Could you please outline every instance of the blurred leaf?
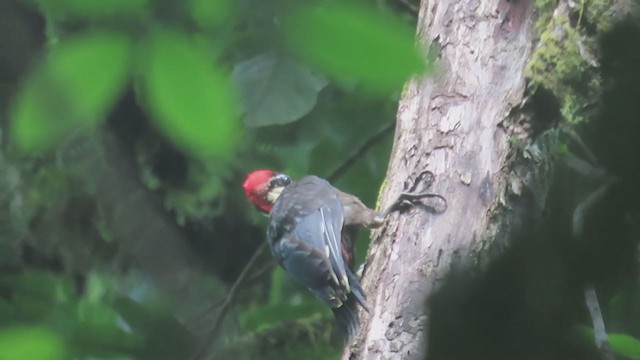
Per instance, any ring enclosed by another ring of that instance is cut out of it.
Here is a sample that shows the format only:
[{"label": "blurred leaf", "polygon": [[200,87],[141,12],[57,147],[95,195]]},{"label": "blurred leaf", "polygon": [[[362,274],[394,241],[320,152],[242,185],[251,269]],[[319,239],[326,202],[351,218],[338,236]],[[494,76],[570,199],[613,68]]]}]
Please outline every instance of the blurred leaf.
[{"label": "blurred leaf", "polygon": [[610,301],[607,307],[607,314],[609,314],[609,322],[615,325],[616,328],[622,328],[634,331],[640,331],[640,290],[636,289],[626,289],[616,294]]},{"label": "blurred leaf", "polygon": [[384,92],[397,91],[411,75],[425,70],[425,61],[416,47],[414,37],[414,29],[390,13],[383,13],[361,5],[335,1],[318,5],[300,6],[289,14],[283,25],[283,34],[290,47],[306,60],[339,80],[357,79],[373,90]]},{"label": "blurred leaf", "polygon": [[609,343],[613,351],[616,355],[625,357],[633,359],[640,359],[640,340],[628,335],[624,334],[608,334]]},{"label": "blurred leaf", "polygon": [[314,73],[308,68],[290,59],[270,53],[264,53],[236,65],[233,74],[241,93],[244,104],[245,118],[245,124],[250,127],[256,127],[286,124],[297,120],[311,111],[316,103],[318,94],[327,84],[326,79]]},{"label": "blurred leaf", "polygon": [[189,353],[194,345],[194,340],[190,333],[180,322],[176,320],[168,309],[163,309],[151,308],[127,298],[119,298],[114,302],[114,307],[135,333],[145,334],[145,350],[146,358],[153,359],[176,359],[185,358],[185,354]]},{"label": "blurred leaf", "polygon": [[199,26],[205,29],[211,28],[225,21],[231,14],[235,2],[228,0],[187,0],[187,7],[190,15]]},{"label": "blurred leaf", "polygon": [[[618,356],[622,356],[631,359],[640,360],[640,340],[626,334],[612,333],[607,334],[610,347],[614,354]],[[581,336],[583,340],[589,343],[594,343],[594,333],[592,328],[580,325],[573,329]]]},{"label": "blurred leaf", "polygon": [[10,321],[14,320],[14,310],[12,304],[7,300],[3,298],[0,298],[0,325],[4,326],[3,325],[10,322]]},{"label": "blurred leaf", "polygon": [[75,354],[83,357],[90,356],[102,358],[110,358],[117,355],[137,353],[143,349],[144,345],[144,337],[145,333],[133,333],[119,316],[115,310],[105,305],[93,303],[86,301],[81,301],[78,305],[77,311],[78,319],[75,329],[71,336],[74,346],[73,350]]},{"label": "blurred leaf", "polygon": [[81,18],[93,18],[111,16],[126,16],[139,15],[145,8],[148,4],[150,0],[53,0],[38,0],[39,4],[50,14],[55,18],[63,18],[67,16]]},{"label": "blurred leaf", "polygon": [[82,322],[94,325],[104,325],[116,327],[118,319],[118,313],[113,309],[105,305],[90,301],[87,299],[81,299],[78,304],[77,311],[78,319]]},{"label": "blurred leaf", "polygon": [[65,359],[65,346],[61,339],[54,333],[47,329],[39,327],[14,327],[0,331],[0,360],[16,360],[20,359],[39,360],[61,360]]},{"label": "blurred leaf", "polygon": [[87,301],[96,303],[100,302],[107,294],[110,287],[114,289],[118,286],[114,279],[110,278],[96,271],[94,271],[87,275],[87,277],[84,294],[85,293],[86,302]]},{"label": "blurred leaf", "polygon": [[177,223],[183,227],[188,221],[207,221],[223,213],[225,209],[223,198],[226,194],[226,190],[224,180],[229,178],[229,169],[227,165],[219,161],[211,160],[200,162],[191,162],[187,172],[187,182],[183,187],[171,189],[165,193],[165,198],[164,203],[165,207],[175,213]]},{"label": "blurred leaf", "polygon": [[232,154],[241,137],[239,124],[237,120],[237,101],[235,91],[227,75],[206,57],[202,49],[194,44],[188,36],[175,32],[164,31],[154,33],[150,40],[149,60],[144,72],[144,98],[156,124],[175,145],[194,155],[206,157],[213,156],[227,158]]},{"label": "blurred leaf", "polygon": [[11,115],[11,134],[15,142],[22,150],[30,152],[40,152],[51,148],[66,135],[80,127],[93,127],[103,120],[107,112],[121,93],[128,76],[131,48],[131,41],[124,36],[116,33],[93,33],[65,41],[58,46],[54,47],[43,63],[27,80],[24,87],[15,100]]},{"label": "blurred leaf", "polygon": [[37,299],[39,301],[53,302],[64,301],[68,301],[75,298],[75,292],[73,283],[68,278],[62,277],[58,277],[52,274],[45,272],[30,271],[19,274],[5,275],[0,278],[0,291],[9,292],[14,296],[19,294]]}]

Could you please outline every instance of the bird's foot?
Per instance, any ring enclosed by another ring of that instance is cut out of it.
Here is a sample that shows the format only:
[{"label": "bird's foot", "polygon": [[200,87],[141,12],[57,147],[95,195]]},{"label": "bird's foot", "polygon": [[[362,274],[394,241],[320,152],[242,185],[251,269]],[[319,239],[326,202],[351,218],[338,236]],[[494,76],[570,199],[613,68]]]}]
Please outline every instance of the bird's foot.
[{"label": "bird's foot", "polygon": [[[428,189],[433,183],[435,179],[434,174],[426,170],[419,174],[412,183],[409,179],[405,182],[403,191],[392,205],[385,211],[384,215],[385,217],[392,212],[397,211],[403,212],[413,207],[419,207],[432,213],[439,214],[444,212],[447,208],[447,200],[441,195],[424,191],[417,191],[418,186],[422,183],[422,189]],[[430,201],[424,201],[428,199]]]}]

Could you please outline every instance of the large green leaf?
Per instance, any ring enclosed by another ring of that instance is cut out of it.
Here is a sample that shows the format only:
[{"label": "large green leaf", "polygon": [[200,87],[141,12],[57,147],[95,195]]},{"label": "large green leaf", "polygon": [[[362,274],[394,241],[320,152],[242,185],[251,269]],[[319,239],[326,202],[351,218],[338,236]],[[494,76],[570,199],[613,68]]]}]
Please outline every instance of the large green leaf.
[{"label": "large green leaf", "polygon": [[158,31],[151,36],[147,63],[144,72],[144,98],[156,124],[175,145],[196,156],[226,158],[232,154],[241,137],[241,130],[238,120],[236,91],[227,75],[223,70],[216,67],[213,61],[207,58],[206,52],[187,36],[178,32]]},{"label": "large green leaf", "polygon": [[316,103],[318,94],[327,84],[326,78],[314,73],[307,67],[291,59],[271,53],[264,53],[240,63],[234,69],[233,74],[241,93],[245,112],[244,116],[245,124],[250,127],[255,127],[286,124],[298,120],[312,110]]},{"label": "large green leaf", "polygon": [[126,83],[130,69],[131,43],[127,37],[117,33],[93,33],[70,39],[53,48],[42,64],[29,77],[14,102],[11,114],[11,135],[16,143],[22,150],[30,152],[39,152],[49,149],[65,136],[79,128],[94,126],[104,119],[107,112],[118,98]]},{"label": "large green leaf", "polygon": [[372,90],[385,92],[396,90],[413,74],[425,70],[425,62],[414,42],[414,30],[408,25],[389,13],[379,12],[365,6],[342,1],[335,1],[317,5],[299,6],[286,17],[283,26],[283,33],[289,46],[303,58],[339,80],[357,79]]},{"label": "large green leaf", "polygon": [[0,331],[0,360],[15,360],[19,359],[40,360],[61,360],[65,359],[65,346],[61,338],[51,331],[47,329],[39,327],[13,327]]}]

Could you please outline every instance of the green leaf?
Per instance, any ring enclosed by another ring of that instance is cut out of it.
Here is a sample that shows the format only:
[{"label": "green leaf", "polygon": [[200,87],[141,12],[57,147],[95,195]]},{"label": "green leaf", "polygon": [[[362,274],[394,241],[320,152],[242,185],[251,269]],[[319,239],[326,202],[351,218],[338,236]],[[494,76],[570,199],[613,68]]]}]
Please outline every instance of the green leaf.
[{"label": "green leaf", "polygon": [[640,340],[628,335],[624,334],[608,334],[609,343],[614,353],[617,355],[625,357],[632,359],[640,360]]},{"label": "green leaf", "polygon": [[50,303],[69,301],[75,299],[75,292],[73,283],[68,278],[56,276],[48,272],[40,271],[30,271],[18,274],[8,274],[0,277],[0,290],[5,291],[9,291],[14,295],[22,295]]},{"label": "green leaf", "polygon": [[327,84],[327,80],[323,77],[313,73],[309,68],[291,59],[279,56],[272,53],[264,53],[236,65],[233,72],[234,77],[239,87],[244,105],[245,124],[249,127],[256,127],[286,124],[297,120],[310,112],[316,104],[318,94]]},{"label": "green leaf", "polygon": [[51,149],[57,142],[70,133],[80,128],[93,127],[105,118],[106,114],[121,93],[128,78],[131,52],[131,41],[124,36],[116,33],[94,33],[68,40],[53,48],[40,67],[36,69],[27,80],[14,102],[11,114],[11,136],[21,150],[28,152],[40,152]]},{"label": "green leaf", "polygon": [[[640,340],[626,334],[612,333],[608,333],[607,335],[610,347],[615,355],[636,360],[640,360]],[[594,333],[592,328],[581,325],[574,327],[574,331],[586,342],[593,343],[594,339]]]},{"label": "green leaf", "polygon": [[425,62],[414,43],[414,29],[391,14],[377,11],[365,6],[344,2],[331,2],[320,5],[300,6],[286,17],[283,26],[283,33],[288,44],[293,50],[306,60],[337,79],[343,81],[354,78],[360,81],[371,90],[385,92],[397,90],[413,74],[425,71]]},{"label": "green leaf", "polygon": [[15,360],[19,359],[40,360],[61,360],[65,358],[66,349],[63,342],[56,334],[47,329],[39,327],[13,327],[0,331],[0,360]]},{"label": "green leaf", "polygon": [[149,57],[143,78],[144,84],[144,92],[143,96],[156,124],[176,146],[195,156],[227,158],[232,154],[241,137],[241,133],[237,115],[237,102],[236,93],[226,73],[205,56],[205,52],[186,35],[176,32],[163,31],[154,33],[150,40]]},{"label": "green leaf", "polygon": [[224,22],[224,21],[228,19],[232,12],[235,2],[228,0],[187,0],[186,4],[191,17],[202,29],[209,29]]},{"label": "green leaf", "polygon": [[77,313],[79,321],[87,324],[103,326],[112,326],[113,328],[117,328],[118,314],[115,310],[103,304],[90,301],[90,300],[83,298],[78,302]]},{"label": "green leaf", "polygon": [[53,1],[49,0],[38,0],[44,10],[51,14],[55,18],[75,17],[84,19],[87,18],[95,18],[111,16],[126,16],[139,15],[145,9],[150,0],[57,0]]}]

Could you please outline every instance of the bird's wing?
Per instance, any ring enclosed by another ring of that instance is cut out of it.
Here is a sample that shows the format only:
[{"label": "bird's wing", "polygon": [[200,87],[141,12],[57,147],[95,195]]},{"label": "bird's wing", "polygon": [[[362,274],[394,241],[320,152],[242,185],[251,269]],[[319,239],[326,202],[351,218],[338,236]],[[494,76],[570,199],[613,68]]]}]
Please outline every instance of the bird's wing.
[{"label": "bird's wing", "polygon": [[315,281],[324,276],[324,286],[329,286],[342,299],[350,290],[350,284],[347,274],[345,261],[342,256],[341,233],[344,222],[344,209],[337,192],[328,182],[313,176],[308,176],[287,186],[278,199],[271,213],[271,219],[268,234],[274,254],[285,269],[292,275],[294,279],[308,287],[319,286]]},{"label": "bird's wing", "polygon": [[331,263],[334,271],[341,285],[349,292],[350,288],[349,281],[347,276],[345,259],[343,258],[342,251],[341,235],[344,219],[342,208],[340,203],[335,206],[330,206],[322,207],[319,211],[321,219],[322,231],[322,238],[324,242],[325,252]]},{"label": "bird's wing", "polygon": [[324,253],[307,242],[294,237],[284,237],[275,245],[277,248],[274,254],[279,262],[295,281],[307,287],[315,293],[319,298],[328,303],[333,307],[339,307],[346,300],[346,296],[337,281],[336,274]]},{"label": "bird's wing", "polygon": [[337,199],[333,199],[324,203],[313,212],[307,215],[298,221],[293,231],[296,238],[311,245],[315,249],[323,254],[331,269],[331,276],[337,285],[344,287],[349,292],[349,283],[346,271],[346,265],[342,255],[341,240],[341,232],[344,220],[344,216],[341,203]]}]

